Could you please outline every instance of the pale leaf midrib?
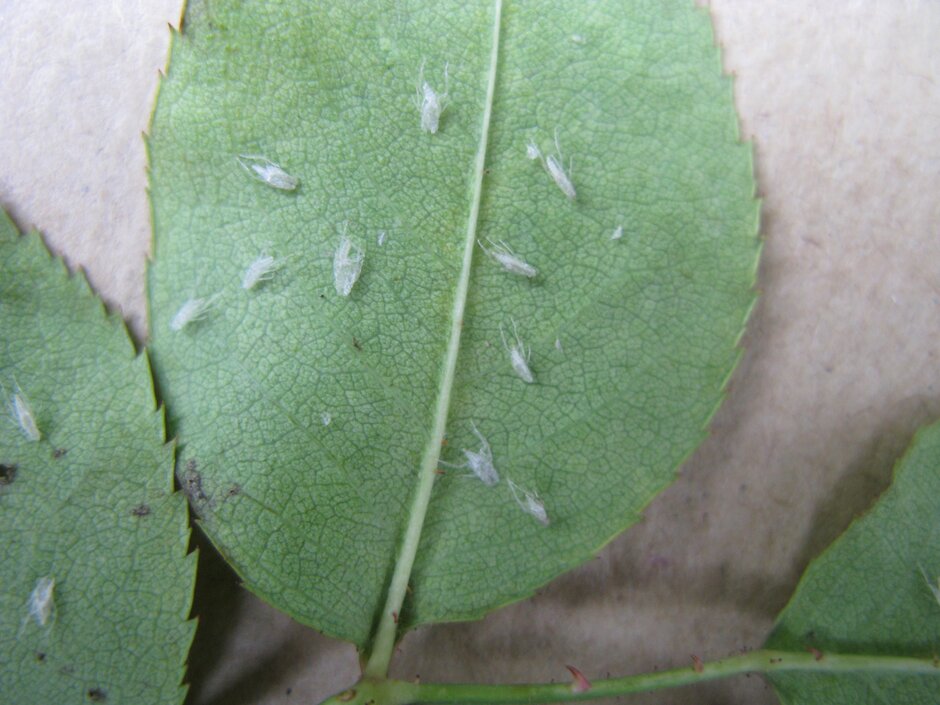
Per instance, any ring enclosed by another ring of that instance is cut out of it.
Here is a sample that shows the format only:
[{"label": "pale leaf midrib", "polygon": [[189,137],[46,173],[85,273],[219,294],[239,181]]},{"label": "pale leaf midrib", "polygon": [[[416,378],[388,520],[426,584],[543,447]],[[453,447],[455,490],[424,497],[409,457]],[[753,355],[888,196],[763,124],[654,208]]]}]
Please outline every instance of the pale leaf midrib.
[{"label": "pale leaf midrib", "polygon": [[486,95],[479,143],[475,161],[470,202],[471,206],[467,222],[461,268],[454,299],[448,344],[442,369],[431,435],[425,448],[418,476],[418,481],[385,603],[371,646],[372,650],[364,672],[364,676],[380,678],[386,676],[397,632],[397,616],[400,612],[408,586],[432,491],[442,442],[446,428],[451,394],[454,382],[473,257],[483,188],[483,179],[495,90],[499,48],[502,0],[494,0],[492,36]]}]

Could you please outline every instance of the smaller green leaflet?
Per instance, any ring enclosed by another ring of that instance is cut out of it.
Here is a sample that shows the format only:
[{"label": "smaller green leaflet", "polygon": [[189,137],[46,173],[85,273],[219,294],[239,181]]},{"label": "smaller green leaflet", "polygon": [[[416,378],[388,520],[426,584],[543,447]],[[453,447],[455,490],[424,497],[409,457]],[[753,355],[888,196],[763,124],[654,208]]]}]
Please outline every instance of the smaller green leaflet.
[{"label": "smaller green leaflet", "polygon": [[186,552],[189,534],[184,500],[173,492],[173,447],[164,444],[162,415],[156,408],[146,355],[137,355],[120,320],[108,315],[81,275],[69,276],[61,262],[50,257],[38,235],[20,236],[5,214],[0,212],[0,479],[0,527],[4,546],[0,573],[0,700],[18,705],[97,702],[178,704],[186,693],[181,681],[194,626],[188,619],[196,560]]},{"label": "smaller green leaflet", "polygon": [[[920,431],[911,449],[897,469],[893,485],[869,513],[854,523],[835,543],[810,565],[789,605],[781,614],[764,648],[802,653],[812,650],[825,660],[827,652],[876,656],[905,656],[937,659],[940,654],[940,444],[940,424]],[[875,662],[858,673],[776,673],[768,676],[785,705],[815,705],[901,703],[908,705],[936,705],[940,700],[940,670],[934,675],[880,671]]]}]

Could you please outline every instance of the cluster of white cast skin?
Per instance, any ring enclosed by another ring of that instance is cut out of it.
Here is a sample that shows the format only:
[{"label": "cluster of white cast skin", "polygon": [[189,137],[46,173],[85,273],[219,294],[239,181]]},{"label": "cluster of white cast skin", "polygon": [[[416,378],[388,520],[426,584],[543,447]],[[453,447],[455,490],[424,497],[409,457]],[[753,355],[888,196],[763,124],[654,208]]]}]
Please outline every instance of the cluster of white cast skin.
[{"label": "cluster of white cast skin", "polygon": [[[349,297],[362,272],[366,253],[350,239],[345,227],[333,255],[333,279],[336,292],[340,297]],[[444,92],[438,93],[424,77],[424,64],[421,65],[414,103],[420,114],[420,130],[432,135],[437,134],[441,124],[441,116],[447,106],[448,92],[448,70],[444,68]],[[276,190],[291,192],[298,188],[300,181],[266,156],[243,154],[237,157],[238,164],[255,179]],[[526,145],[526,156],[532,160],[538,160],[561,192],[570,200],[576,200],[576,191],[571,178],[571,168],[564,168],[557,132],[554,141],[557,152],[546,156],[533,140]],[[535,376],[530,366],[531,351],[520,337],[515,320],[510,318],[511,336],[500,325],[500,336],[514,374],[526,384],[534,384]],[[510,275],[533,279],[538,276],[538,269],[512,250],[505,241],[478,243],[484,253]],[[488,487],[500,482],[489,444],[475,425],[471,423],[473,432],[481,443],[479,451],[464,449],[465,462],[457,467],[466,468]],[[221,294],[189,298],[168,324],[173,331],[180,332],[206,317],[211,311]],[[283,267],[285,261],[262,252],[242,274],[241,289],[251,292],[270,279]],[[544,504],[535,492],[524,489],[511,480],[507,480],[512,496],[521,509],[544,525],[549,523]],[[383,246],[388,236],[384,229],[377,234],[377,245]],[[618,225],[610,239],[621,239],[623,227]],[[322,418],[324,427],[330,423],[331,415],[324,411]],[[560,339],[555,341],[555,347],[562,352]]]}]

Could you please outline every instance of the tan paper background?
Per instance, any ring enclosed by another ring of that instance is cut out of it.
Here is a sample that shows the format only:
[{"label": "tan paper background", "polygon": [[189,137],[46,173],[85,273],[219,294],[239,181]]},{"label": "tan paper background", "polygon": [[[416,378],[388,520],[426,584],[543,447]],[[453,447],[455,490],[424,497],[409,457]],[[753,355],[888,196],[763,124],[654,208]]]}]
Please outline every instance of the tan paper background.
[{"label": "tan paper background", "polygon": [[[588,565],[558,580],[529,601],[498,611],[479,623],[424,628],[406,638],[393,668],[396,676],[421,679],[491,681],[563,679],[566,663],[576,664],[591,678],[688,665],[691,653],[709,659],[759,645],[804,568],[889,482],[891,467],[917,427],[940,416],[940,3],[935,0],[712,0],[711,6],[726,68],[737,75],[736,96],[745,138],[753,139],[766,242],[759,284],[762,296],[743,342],[747,350],[708,440],[682,469],[679,481],[652,504],[644,521],[616,540]],[[177,21],[181,0],[3,0],[0,4],[0,202],[23,228],[38,227],[71,267],[82,267],[108,304],[123,313],[139,336],[146,329],[142,279],[150,235],[142,140],[169,37],[166,23]],[[204,550],[196,606],[202,616],[190,673],[192,705],[311,703],[349,684],[358,672],[352,648],[323,638],[244,593],[224,566]],[[776,701],[764,682],[755,676],[638,698],[630,702],[758,705]]]}]

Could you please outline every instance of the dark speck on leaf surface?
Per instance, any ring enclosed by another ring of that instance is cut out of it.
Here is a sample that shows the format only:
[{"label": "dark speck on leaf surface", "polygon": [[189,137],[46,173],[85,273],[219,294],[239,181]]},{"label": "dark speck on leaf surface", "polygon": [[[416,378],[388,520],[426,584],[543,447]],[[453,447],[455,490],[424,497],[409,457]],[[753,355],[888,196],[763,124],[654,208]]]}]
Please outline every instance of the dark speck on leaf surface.
[{"label": "dark speck on leaf surface", "polygon": [[107,699],[107,695],[102,689],[98,688],[93,688],[88,690],[87,695],[89,701],[94,702],[105,702]]},{"label": "dark speck on leaf surface", "polygon": [[62,457],[67,454],[68,450],[64,448],[56,448],[53,453],[53,458],[58,459]]},{"label": "dark speck on leaf surface", "polygon": [[17,473],[17,465],[11,463],[9,464],[5,463],[0,465],[0,485],[9,485],[14,481]]},{"label": "dark speck on leaf surface", "polygon": [[143,517],[147,516],[152,512],[149,506],[143,503],[141,503],[132,509],[131,512],[132,515],[138,517]]}]

